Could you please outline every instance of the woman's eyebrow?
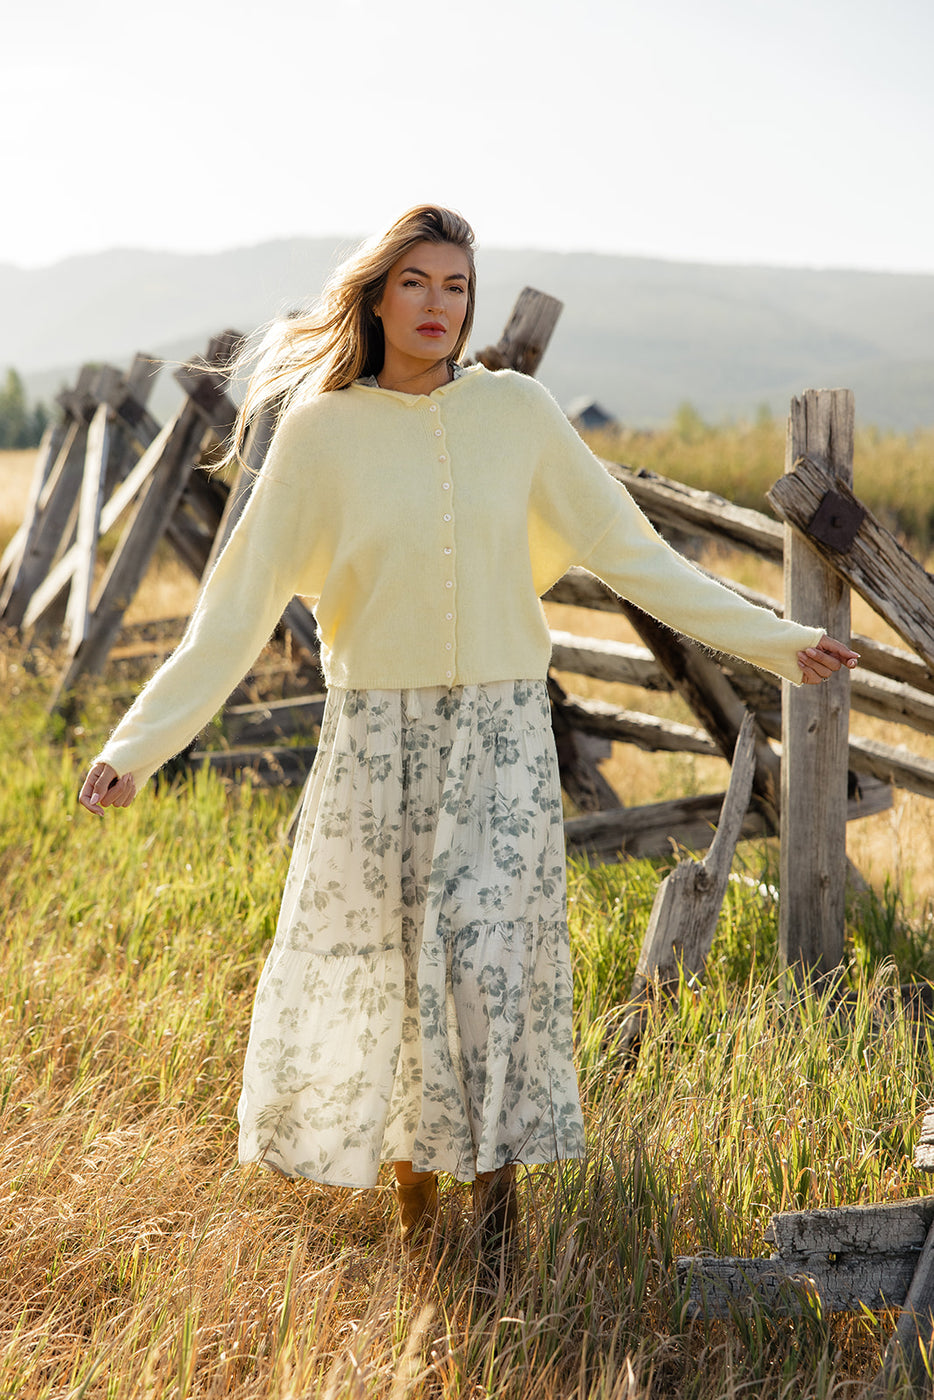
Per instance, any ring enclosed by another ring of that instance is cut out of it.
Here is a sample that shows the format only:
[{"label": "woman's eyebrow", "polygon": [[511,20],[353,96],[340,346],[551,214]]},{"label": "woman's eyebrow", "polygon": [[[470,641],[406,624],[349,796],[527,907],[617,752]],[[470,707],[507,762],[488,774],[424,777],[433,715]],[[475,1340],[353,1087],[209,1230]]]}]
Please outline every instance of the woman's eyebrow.
[{"label": "woman's eyebrow", "polygon": [[[429,274],[422,270],[414,267],[407,267],[402,269],[399,275],[403,275],[407,273],[413,273],[428,279]],[[468,279],[465,274],[457,273],[446,274],[445,280],[460,280],[467,283]]]}]

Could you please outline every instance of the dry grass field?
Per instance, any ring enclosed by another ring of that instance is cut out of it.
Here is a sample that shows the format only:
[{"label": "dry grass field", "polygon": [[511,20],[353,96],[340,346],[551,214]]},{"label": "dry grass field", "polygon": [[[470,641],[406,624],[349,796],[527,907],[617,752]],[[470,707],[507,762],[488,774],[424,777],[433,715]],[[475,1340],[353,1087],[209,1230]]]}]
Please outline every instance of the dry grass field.
[{"label": "dry grass field", "polygon": [[[929,1026],[909,1022],[893,989],[901,975],[932,972],[933,824],[929,803],[897,796],[894,811],[850,826],[850,854],[881,895],[849,923],[846,974],[853,1010],[844,1017],[816,996],[789,1007],[776,992],[775,850],[749,842],[729,888],[705,982],[652,1013],[638,1067],[627,1071],[616,1050],[621,1014],[660,871],[647,861],[569,870],[576,1041],[590,1148],[586,1165],[525,1171],[520,1262],[513,1281],[496,1290],[477,1277],[466,1190],[444,1183],[445,1251],[436,1268],[402,1266],[388,1179],[374,1192],[340,1191],[236,1167],[236,1101],[253,991],[271,937],[288,853],[281,834],[292,796],[225,786],[207,773],[146,796],[101,824],[74,809],[75,784],[114,712],[107,684],[91,689],[67,745],[44,713],[51,667],[41,652],[22,654],[11,638],[0,652],[0,735],[6,766],[0,793],[0,990],[5,1010],[0,1029],[0,1400],[663,1400],[855,1400],[865,1395],[893,1321],[890,1316],[772,1318],[760,1310],[728,1324],[691,1321],[675,1278],[673,1259],[686,1253],[759,1254],[772,1210],[906,1198],[929,1190],[909,1163],[921,1112],[934,1098],[934,1047]],[[603,770],[629,803],[724,786],[726,764],[615,747]],[[132,617],[181,617],[189,610],[196,585],[161,554]],[[0,547],[15,529],[28,488],[29,458],[0,454]],[[688,719],[675,700],[564,676],[568,690]],[[551,608],[555,626],[625,639],[625,625],[609,614]],[[743,582],[777,595],[780,581],[751,560],[734,560]],[[883,737],[927,753],[931,742],[887,731]],[[859,604],[854,628],[884,636]],[[854,716],[854,728],[881,736],[881,727]]]},{"label": "dry grass field", "polygon": [[7,541],[23,519],[27,505],[36,453],[31,449],[0,451],[0,548],[4,547]]}]

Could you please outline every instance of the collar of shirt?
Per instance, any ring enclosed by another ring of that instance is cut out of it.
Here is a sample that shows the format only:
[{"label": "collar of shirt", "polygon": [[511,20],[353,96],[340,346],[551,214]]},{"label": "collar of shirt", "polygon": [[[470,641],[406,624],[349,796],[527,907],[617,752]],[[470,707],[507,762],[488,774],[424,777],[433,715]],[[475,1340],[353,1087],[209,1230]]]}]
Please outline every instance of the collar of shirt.
[{"label": "collar of shirt", "polygon": [[[380,388],[376,375],[359,377],[354,383],[365,387]],[[453,366],[452,380],[458,380],[465,372],[467,367],[455,362]]]}]

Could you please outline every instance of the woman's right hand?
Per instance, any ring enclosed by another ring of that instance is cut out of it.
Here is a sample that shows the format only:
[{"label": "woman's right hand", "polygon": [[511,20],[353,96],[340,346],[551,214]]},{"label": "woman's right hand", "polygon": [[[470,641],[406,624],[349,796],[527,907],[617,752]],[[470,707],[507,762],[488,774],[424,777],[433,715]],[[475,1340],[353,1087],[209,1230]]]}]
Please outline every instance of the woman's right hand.
[{"label": "woman's right hand", "polygon": [[86,777],[78,797],[79,804],[96,815],[103,816],[105,808],[110,806],[127,807],[136,796],[136,786],[132,774],[119,775],[111,765],[103,762],[93,764]]}]

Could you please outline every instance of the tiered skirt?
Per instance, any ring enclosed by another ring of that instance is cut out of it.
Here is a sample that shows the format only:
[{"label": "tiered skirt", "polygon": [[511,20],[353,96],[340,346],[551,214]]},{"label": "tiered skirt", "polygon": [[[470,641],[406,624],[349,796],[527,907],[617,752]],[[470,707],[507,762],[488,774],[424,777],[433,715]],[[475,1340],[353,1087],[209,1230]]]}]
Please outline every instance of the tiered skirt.
[{"label": "tiered skirt", "polygon": [[380,1161],[411,1160],[415,1170],[444,1170],[465,1181],[512,1161],[534,1163],[584,1155],[584,1137],[572,1049],[572,992],[566,914],[565,854],[560,790],[545,682],[521,681],[389,691],[329,690],[318,751],[303,805],[274,942],[257,989],[239,1108],[241,1162],[259,1161],[289,1175],[358,1188],[375,1184]]}]

